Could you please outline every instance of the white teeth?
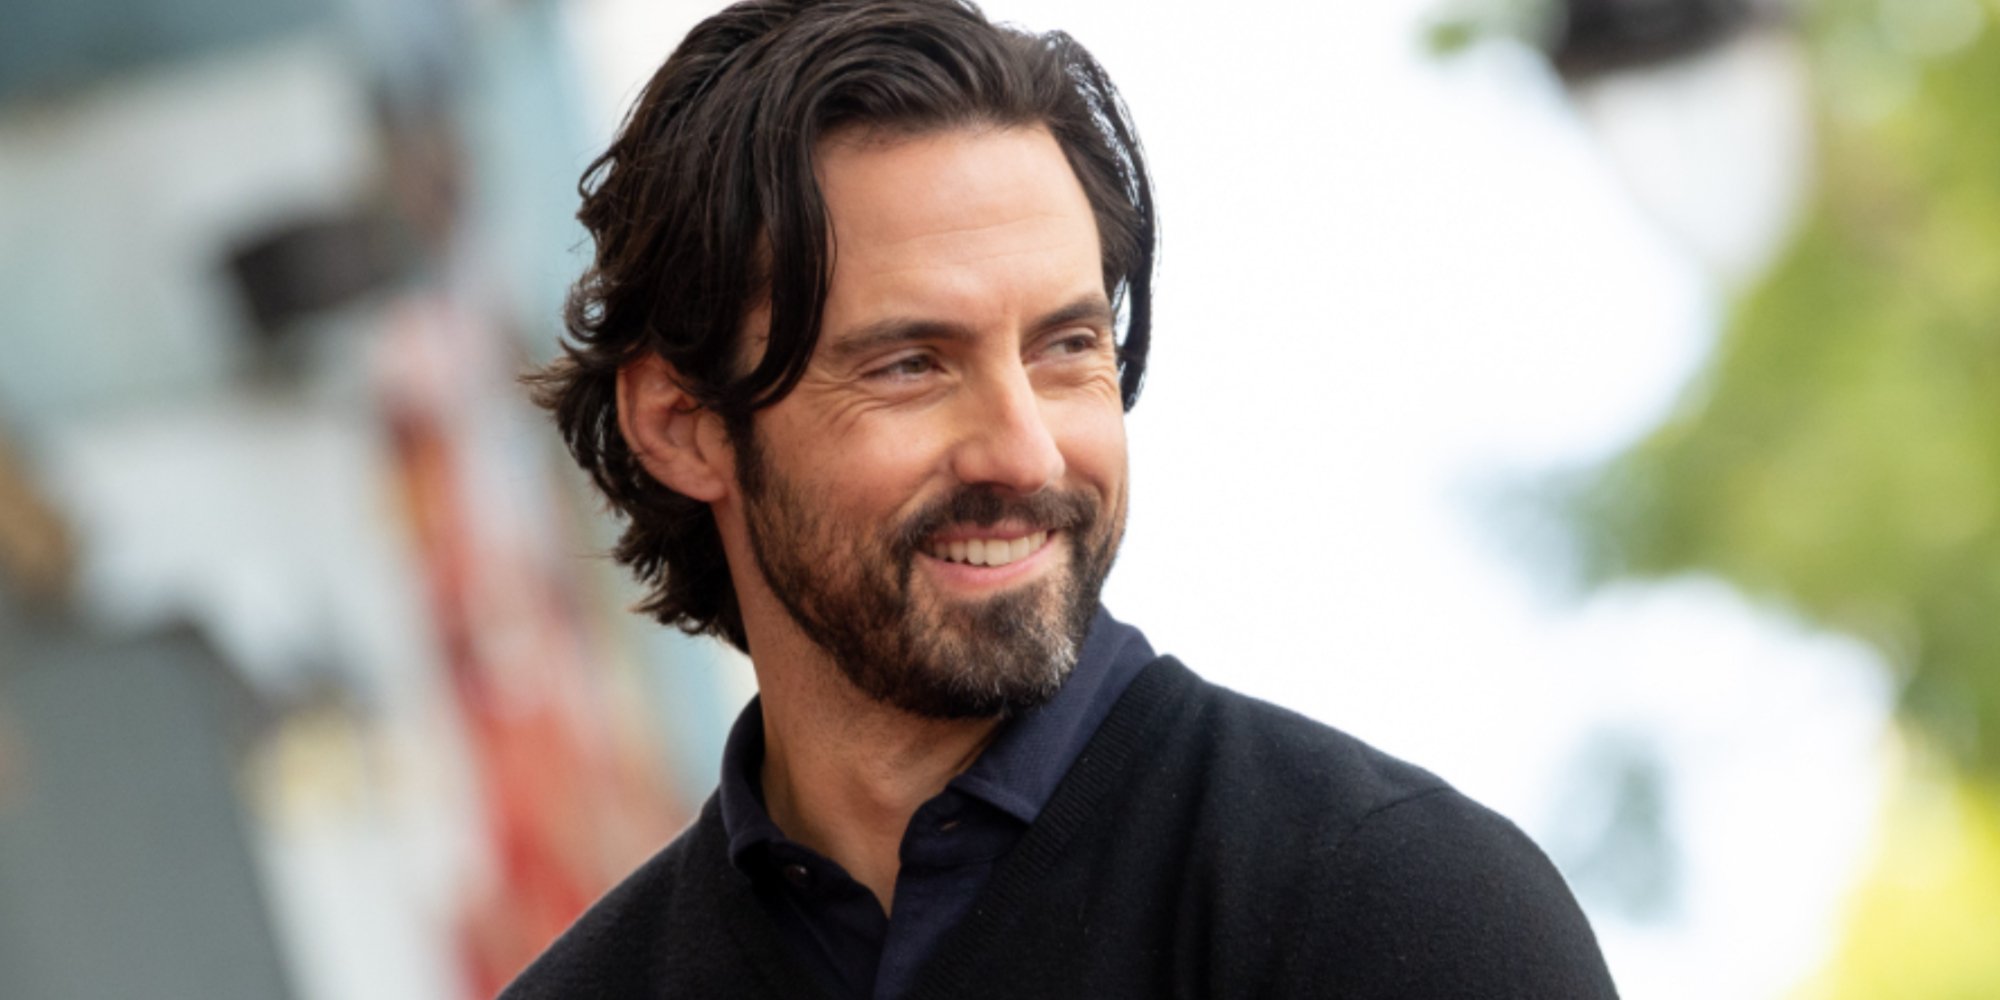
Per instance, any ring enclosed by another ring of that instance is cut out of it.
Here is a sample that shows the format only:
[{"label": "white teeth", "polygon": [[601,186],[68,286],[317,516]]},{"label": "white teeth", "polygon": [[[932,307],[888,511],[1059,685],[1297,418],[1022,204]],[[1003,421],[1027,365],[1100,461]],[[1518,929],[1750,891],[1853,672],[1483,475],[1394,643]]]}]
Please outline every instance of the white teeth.
[{"label": "white teeth", "polygon": [[980,539],[960,540],[934,545],[929,553],[939,559],[979,566],[997,567],[1006,565],[1023,558],[1042,547],[1048,538],[1048,531],[1039,531],[1029,535],[1011,540],[997,539]]}]

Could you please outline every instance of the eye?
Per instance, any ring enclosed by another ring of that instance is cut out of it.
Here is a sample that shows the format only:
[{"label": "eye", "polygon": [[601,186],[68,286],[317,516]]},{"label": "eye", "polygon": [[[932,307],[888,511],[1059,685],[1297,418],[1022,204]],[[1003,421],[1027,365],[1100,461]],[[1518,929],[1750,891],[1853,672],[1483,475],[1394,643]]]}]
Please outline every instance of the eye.
[{"label": "eye", "polygon": [[938,367],[934,358],[926,354],[919,353],[901,356],[867,372],[866,377],[873,379],[899,380],[917,378],[935,371]]},{"label": "eye", "polygon": [[1071,356],[1093,354],[1097,352],[1102,339],[1099,331],[1084,329],[1063,334],[1051,342],[1049,349],[1051,353]]}]

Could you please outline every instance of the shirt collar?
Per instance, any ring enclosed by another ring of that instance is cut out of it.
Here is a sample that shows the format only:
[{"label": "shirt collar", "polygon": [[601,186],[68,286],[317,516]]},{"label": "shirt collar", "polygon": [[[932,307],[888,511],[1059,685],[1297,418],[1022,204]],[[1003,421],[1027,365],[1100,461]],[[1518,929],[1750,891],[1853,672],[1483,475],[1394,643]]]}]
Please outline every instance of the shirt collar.
[{"label": "shirt collar", "polygon": [[[950,782],[948,788],[987,802],[1025,824],[1033,822],[1063,777],[1130,682],[1156,656],[1139,630],[1119,622],[1100,606],[1093,619],[1074,670],[1049,702],[1007,723],[973,765]],[[786,839],[770,816],[762,797],[760,775],[764,749],[764,729],[760,699],[753,698],[736,720],[725,745],[718,796],[732,862],[741,866],[745,855],[757,847]]]},{"label": "shirt collar", "polygon": [[723,825],[728,837],[730,859],[741,868],[745,855],[760,845],[783,840],[783,835],[770,816],[763,800],[760,777],[764,746],[764,728],[760,697],[753,697],[740,714],[725,743],[718,794]]},{"label": "shirt collar", "polygon": [[1129,683],[1155,655],[1139,630],[1119,622],[1100,606],[1090,628],[1075,668],[1052,700],[1006,725],[972,766],[952,780],[948,786],[992,804],[1025,823],[1033,823],[1054,790]]}]

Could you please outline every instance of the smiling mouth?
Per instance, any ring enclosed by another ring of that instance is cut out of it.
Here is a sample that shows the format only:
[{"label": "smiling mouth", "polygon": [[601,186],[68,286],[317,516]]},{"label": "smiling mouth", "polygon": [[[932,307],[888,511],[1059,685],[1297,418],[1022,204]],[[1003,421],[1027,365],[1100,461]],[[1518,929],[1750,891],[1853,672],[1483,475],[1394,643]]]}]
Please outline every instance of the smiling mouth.
[{"label": "smiling mouth", "polygon": [[1041,548],[1048,538],[1049,531],[1043,530],[1013,539],[995,538],[976,538],[932,543],[925,550],[928,555],[943,561],[979,566],[995,567],[1004,566],[1024,558]]}]

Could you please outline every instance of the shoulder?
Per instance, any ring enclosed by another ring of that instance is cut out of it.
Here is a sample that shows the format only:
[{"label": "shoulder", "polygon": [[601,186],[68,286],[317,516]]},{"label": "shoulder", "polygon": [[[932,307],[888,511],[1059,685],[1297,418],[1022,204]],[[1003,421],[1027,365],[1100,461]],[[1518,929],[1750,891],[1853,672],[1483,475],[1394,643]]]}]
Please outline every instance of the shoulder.
[{"label": "shoulder", "polygon": [[[655,996],[669,968],[688,956],[722,953],[719,924],[713,917],[720,904],[709,898],[720,881],[715,866],[726,865],[719,839],[720,821],[711,802],[695,823],[595,903],[501,993],[501,1000],[587,996],[596,997]],[[706,912],[708,919],[695,919],[692,915]]]},{"label": "shoulder", "polygon": [[1185,781],[1197,782],[1201,796],[1213,806],[1313,835],[1317,840],[1339,836],[1379,811],[1410,799],[1450,789],[1448,784],[1431,772],[1385,753],[1348,734],[1284,708],[1201,680],[1172,658],[1164,658],[1155,668],[1178,697],[1170,698],[1159,739]]},{"label": "shoulder", "polygon": [[1456,998],[1611,997],[1616,995],[1587,920],[1551,861],[1518,827],[1426,770],[1296,713],[1195,679],[1187,688],[1172,739],[1191,748],[1186,765],[1199,775],[1202,824],[1226,836],[1226,855],[1237,881],[1261,895],[1274,919],[1262,929],[1290,942],[1274,962],[1283,977],[1319,985],[1296,992],[1306,996]]},{"label": "shoulder", "polygon": [[1563,879],[1542,851],[1513,823],[1447,786],[1386,804],[1326,842],[1310,883],[1314,888],[1309,907],[1313,943],[1356,958],[1327,971],[1345,984],[1341,993],[1358,997],[1575,998],[1614,997],[1615,991],[1589,924]]}]

